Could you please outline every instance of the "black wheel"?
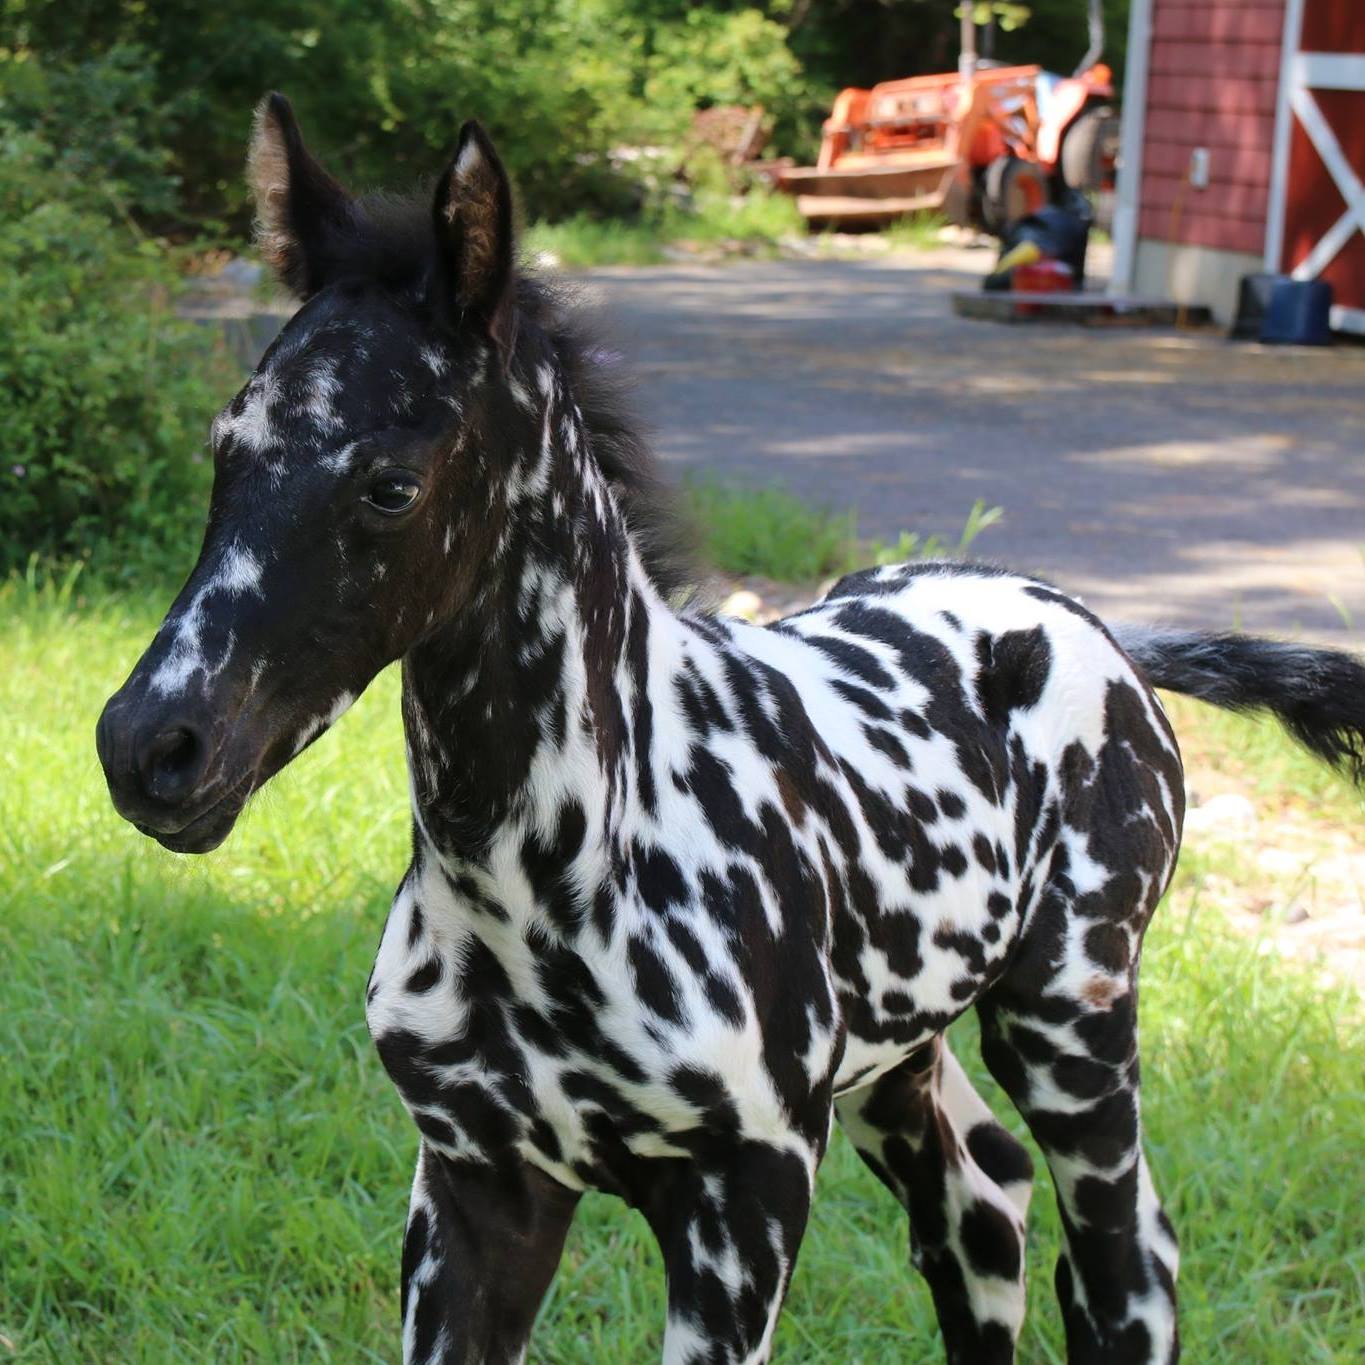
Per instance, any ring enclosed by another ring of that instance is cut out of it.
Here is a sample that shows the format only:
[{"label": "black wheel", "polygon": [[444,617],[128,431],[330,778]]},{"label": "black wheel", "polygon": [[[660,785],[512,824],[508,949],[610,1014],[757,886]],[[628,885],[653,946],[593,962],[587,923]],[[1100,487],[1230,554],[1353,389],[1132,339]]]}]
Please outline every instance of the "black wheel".
[{"label": "black wheel", "polygon": [[1108,105],[1096,105],[1084,110],[1071,125],[1064,135],[1060,160],[1063,177],[1068,186],[1087,194],[1096,193],[1110,184],[1117,156],[1119,141],[1119,120],[1115,110]]},{"label": "black wheel", "polygon": [[1049,202],[1050,197],[1046,179],[1040,167],[1013,156],[1003,156],[995,159],[986,168],[982,190],[982,219],[987,230],[1002,238],[1012,223],[1037,211]]}]

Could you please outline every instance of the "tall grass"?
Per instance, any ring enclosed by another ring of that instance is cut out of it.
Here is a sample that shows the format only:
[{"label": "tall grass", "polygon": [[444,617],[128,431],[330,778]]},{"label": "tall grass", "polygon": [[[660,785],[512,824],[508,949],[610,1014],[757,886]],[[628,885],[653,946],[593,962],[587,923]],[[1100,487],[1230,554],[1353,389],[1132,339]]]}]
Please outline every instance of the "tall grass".
[{"label": "tall grass", "polygon": [[555,223],[534,223],[527,230],[523,244],[530,255],[549,254],[564,268],[589,268],[606,265],[653,265],[667,259],[667,247],[682,243],[703,248],[724,244],[737,247],[749,254],[772,254],[785,237],[805,235],[806,227],[792,197],[756,187],[743,196],[706,190],[696,193],[687,205],[670,204],[649,210],[634,220],[600,219],[582,213]]},{"label": "tall grass", "polygon": [[[338,728],[259,796],[226,847],[205,860],[178,860],[138,836],[110,810],[91,744],[95,715],[150,636],[164,602],[90,595],[79,582],[12,584],[0,590],[0,948],[5,977],[0,1066],[0,1359],[49,1362],[388,1361],[396,1358],[397,1260],[415,1134],[368,1043],[362,1018],[363,987],[390,893],[406,861],[407,827],[395,676],[384,674]],[[1149,935],[1142,1002],[1146,1125],[1157,1178],[1182,1238],[1181,1283],[1188,1359],[1280,1365],[1356,1361],[1365,1333],[1365,1209],[1359,1196],[1360,1137],[1365,1130],[1365,1040],[1358,997],[1327,992],[1238,939],[1200,901],[1201,861],[1195,849]],[[779,1361],[873,1364],[938,1358],[932,1306],[908,1265],[905,1221],[843,1140],[835,1138],[776,1348]],[[665,1306],[660,1260],[640,1219],[605,1197],[586,1199],[538,1333],[532,1360],[581,1365],[655,1358]],[[1050,1282],[1059,1229],[1044,1179],[1030,1227],[1031,1309],[1020,1359],[1056,1363],[1064,1357]],[[1272,734],[1227,719],[1220,736],[1252,743],[1292,788],[1317,781],[1316,768]],[[1010,1113],[977,1066],[970,1023],[955,1029],[959,1048],[1001,1115]],[[1203,711],[1182,711],[1181,734],[1197,739]]]},{"label": "tall grass", "polygon": [[731,575],[758,575],[795,583],[810,584],[861,568],[967,552],[978,536],[1000,520],[1004,510],[975,502],[956,541],[904,531],[891,541],[861,538],[855,511],[838,512],[807,503],[783,488],[745,489],[704,475],[684,482],[687,510],[701,537],[705,558],[711,567]]}]

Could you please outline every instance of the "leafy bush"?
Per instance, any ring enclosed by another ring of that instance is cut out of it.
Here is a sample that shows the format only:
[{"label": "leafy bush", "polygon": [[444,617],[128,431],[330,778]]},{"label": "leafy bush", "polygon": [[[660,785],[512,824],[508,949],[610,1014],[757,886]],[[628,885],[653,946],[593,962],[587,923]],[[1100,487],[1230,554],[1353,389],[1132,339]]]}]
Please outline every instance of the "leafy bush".
[{"label": "leafy bush", "polygon": [[176,129],[174,114],[158,105],[156,61],[148,51],[133,44],[116,44],[98,56],[86,56],[70,65],[44,61],[31,52],[0,50],[0,124],[36,134],[46,145],[52,170],[65,181],[65,188],[77,198],[101,197],[150,218],[165,218],[176,213],[180,181],[171,170],[172,155],[166,144]]},{"label": "leafy bush", "polygon": [[116,576],[183,559],[199,528],[210,467],[202,452],[207,418],[226,387],[227,370],[210,333],[175,318],[170,307],[177,279],[163,249],[118,218],[119,186],[86,174],[72,176],[68,157],[33,132],[0,132],[0,375],[0,572],[11,570],[31,556],[89,559]]},{"label": "leafy bush", "polygon": [[[631,213],[640,207],[639,165],[612,155],[622,144],[679,146],[694,109],[725,103],[763,103],[774,126],[774,151],[809,159],[835,89],[954,66],[959,22],[945,0],[823,0],[467,0],[236,0],[230,5],[130,3],[125,0],[5,0],[5,35],[0,37],[0,99],[16,68],[21,87],[48,86],[49,100],[27,103],[19,124],[63,145],[112,151],[116,174],[135,188],[134,203],[157,215],[166,209],[157,181],[178,176],[180,225],[246,227],[247,210],[241,168],[251,109],[266,89],[282,89],[294,99],[309,135],[332,154],[339,174],[359,187],[431,177],[463,118],[478,116],[493,132],[534,219]],[[1014,26],[1000,33],[997,56],[1071,69],[1086,44],[1084,8],[1077,0],[975,0],[979,19],[991,10]],[[1109,0],[1109,44],[1118,70],[1127,0]],[[129,110],[139,118],[131,145],[123,135]]]},{"label": "leafy bush", "polygon": [[673,110],[675,118],[684,123],[695,109],[716,105],[762,105],[771,117],[784,149],[812,155],[817,145],[820,121],[829,106],[830,92],[809,80],[789,45],[787,28],[752,7],[727,12],[696,7],[657,30],[644,89],[649,106]]},{"label": "leafy bush", "polygon": [[[115,147],[119,175],[135,187],[134,207],[161,216],[168,205],[146,180],[163,174],[180,178],[180,225],[245,227],[248,214],[241,170],[252,107],[268,88],[282,89],[293,98],[307,133],[342,178],[360,188],[433,177],[465,117],[479,117],[493,133],[533,218],[557,219],[584,212],[598,217],[637,213],[645,199],[643,163],[613,155],[623,144],[679,146],[696,107],[719,102],[763,102],[777,120],[815,135],[828,91],[816,95],[788,46],[786,28],[753,7],[694,7],[680,0],[245,0],[224,7],[91,1],[74,7],[47,0],[7,0],[8,38],[0,39],[0,96],[20,125],[82,149]],[[122,135],[130,107],[140,118],[131,146]]]}]

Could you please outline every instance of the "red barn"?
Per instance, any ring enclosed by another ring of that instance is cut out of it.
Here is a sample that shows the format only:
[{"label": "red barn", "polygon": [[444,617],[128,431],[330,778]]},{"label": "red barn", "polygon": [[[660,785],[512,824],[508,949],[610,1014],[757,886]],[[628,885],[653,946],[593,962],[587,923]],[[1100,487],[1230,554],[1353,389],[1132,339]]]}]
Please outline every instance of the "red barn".
[{"label": "red barn", "polygon": [[1122,162],[1115,227],[1115,290],[1206,304],[1226,323],[1235,311],[1238,279],[1249,272],[1279,271],[1331,281],[1334,292],[1333,326],[1365,333],[1365,0],[1132,0],[1122,131]]}]

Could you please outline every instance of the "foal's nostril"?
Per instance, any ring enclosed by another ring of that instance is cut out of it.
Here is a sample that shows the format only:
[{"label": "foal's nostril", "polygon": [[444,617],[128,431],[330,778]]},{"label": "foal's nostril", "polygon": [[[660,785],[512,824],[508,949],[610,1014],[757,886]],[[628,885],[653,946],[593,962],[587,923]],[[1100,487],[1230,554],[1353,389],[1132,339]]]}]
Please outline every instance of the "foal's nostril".
[{"label": "foal's nostril", "polygon": [[206,746],[195,731],[184,725],[162,730],[145,744],[139,756],[139,767],[147,793],[155,799],[166,801],[181,799],[192,792],[202,775],[207,756]]}]

